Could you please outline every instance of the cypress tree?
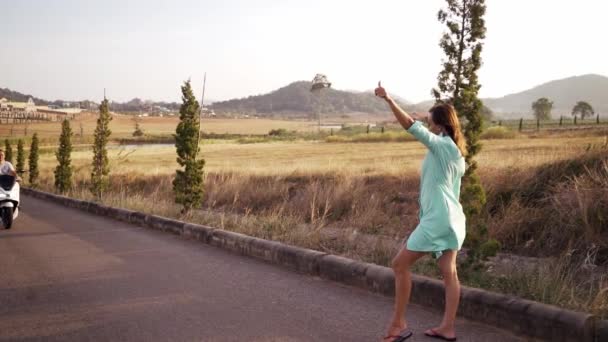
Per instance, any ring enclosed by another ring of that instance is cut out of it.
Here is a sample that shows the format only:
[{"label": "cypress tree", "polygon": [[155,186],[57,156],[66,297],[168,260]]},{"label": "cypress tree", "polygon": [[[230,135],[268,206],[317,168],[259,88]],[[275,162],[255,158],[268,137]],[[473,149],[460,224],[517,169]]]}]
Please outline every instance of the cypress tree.
[{"label": "cypress tree", "polygon": [[38,166],[38,162],[39,142],[37,133],[34,133],[31,143],[29,157],[28,159],[29,163],[29,182],[32,187],[36,187],[39,174]]},{"label": "cypress tree", "polygon": [[467,167],[463,182],[462,200],[464,209],[468,217],[479,214],[486,202],[485,192],[476,173],[477,163],[473,158],[480,151],[481,147],[479,136],[482,130],[483,119],[482,112],[483,102],[478,98],[479,86],[477,73],[482,63],[481,59],[482,41],[485,37],[486,30],[484,16],[486,9],[485,0],[446,0],[447,6],[438,12],[438,20],[447,26],[448,32],[444,33],[440,41],[440,45],[446,56],[443,62],[443,68],[438,77],[438,88],[432,91],[437,102],[448,102],[452,104],[460,116],[465,119],[464,132],[467,144],[468,154],[466,158]]},{"label": "cypress tree", "polygon": [[176,174],[173,183],[173,188],[175,195],[175,202],[182,205],[182,212],[187,213],[192,209],[201,205],[203,198],[203,168],[205,163],[204,159],[197,159],[197,155],[199,151],[199,111],[200,107],[192,91],[190,82],[188,79],[181,88],[182,92],[182,104],[180,108],[180,121],[174,134],[177,157],[177,162],[183,169],[176,170]]},{"label": "cypress tree", "polygon": [[131,134],[135,137],[140,137],[144,136],[144,133],[140,126],[139,122],[136,118],[135,121],[135,129],[133,133]]},{"label": "cypress tree", "polygon": [[100,112],[97,122],[94,134],[93,157],[92,163],[91,182],[90,190],[97,200],[101,200],[103,192],[107,189],[109,182],[108,178],[109,172],[109,163],[106,146],[112,131],[109,128],[109,124],[112,118],[109,113],[109,105],[108,100],[104,98],[99,108]]},{"label": "cypress tree", "polygon": [[13,153],[12,146],[9,140],[7,139],[5,139],[5,160],[12,163],[13,159]]},{"label": "cypress tree", "polygon": [[72,185],[72,176],[71,157],[72,147],[71,140],[73,133],[68,120],[67,119],[62,122],[62,130],[60,138],[60,144],[56,154],[58,164],[54,171],[55,181],[55,189],[61,193],[64,193],[70,190]]},{"label": "cypress tree", "polygon": [[25,162],[25,158],[24,143],[22,139],[19,139],[18,142],[17,149],[17,153],[16,172],[20,174],[24,172]]},{"label": "cypress tree", "polygon": [[480,136],[483,124],[483,103],[478,97],[478,93],[481,86],[478,81],[477,73],[482,64],[481,54],[486,31],[484,16],[486,11],[485,0],[446,0],[446,7],[438,11],[438,20],[448,28],[442,37],[439,44],[446,55],[442,62],[443,67],[438,76],[438,87],[432,91],[437,103],[449,103],[453,105],[460,117],[464,119],[463,132],[466,139],[468,154],[465,158],[467,166],[462,182],[461,201],[469,224],[468,244],[472,250],[467,260],[472,265],[477,261],[495,253],[499,245],[495,240],[488,240],[487,228],[483,222],[481,215],[486,203],[486,193],[476,172],[477,168],[477,163],[474,159],[481,149]]}]

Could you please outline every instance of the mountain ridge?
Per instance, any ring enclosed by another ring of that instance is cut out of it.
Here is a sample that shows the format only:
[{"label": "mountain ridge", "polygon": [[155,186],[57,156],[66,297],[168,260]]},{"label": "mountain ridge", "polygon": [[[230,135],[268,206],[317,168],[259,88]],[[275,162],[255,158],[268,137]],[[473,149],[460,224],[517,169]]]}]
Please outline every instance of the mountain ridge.
[{"label": "mountain ridge", "polygon": [[531,104],[539,98],[545,97],[554,102],[553,111],[554,115],[570,115],[572,109],[578,101],[585,101],[591,104],[596,112],[604,113],[608,112],[608,77],[597,74],[586,74],[549,81],[526,90],[496,98],[490,98],[482,99],[485,105],[492,109],[496,113],[501,113],[506,116],[510,116],[510,114],[522,114],[526,113],[532,115]]},{"label": "mountain ridge", "polygon": [[[367,113],[376,116],[391,118],[390,114],[385,105],[375,97],[372,91],[353,91],[326,89],[317,94],[310,93],[310,81],[297,81],[267,93],[205,104],[212,108],[219,114],[250,114],[262,116],[301,117],[313,118],[319,111],[325,114]],[[568,116],[577,101],[588,101],[597,113],[604,116],[608,111],[608,77],[597,74],[586,74],[549,81],[523,91],[492,98],[483,98],[484,105],[491,109],[496,117],[505,119],[522,117],[527,118],[532,117],[531,104],[541,97],[546,97],[554,102],[553,117],[561,115]],[[113,110],[130,112],[143,111],[155,106],[159,106],[173,110],[179,110],[180,103],[145,100],[135,98],[124,103],[112,102]],[[0,98],[5,97],[12,101],[26,101],[31,96],[37,104],[51,104],[62,103],[62,100],[49,101],[5,88],[0,88]],[[413,111],[428,110],[435,101],[430,100],[413,104],[400,97],[394,97],[406,110]]]}]

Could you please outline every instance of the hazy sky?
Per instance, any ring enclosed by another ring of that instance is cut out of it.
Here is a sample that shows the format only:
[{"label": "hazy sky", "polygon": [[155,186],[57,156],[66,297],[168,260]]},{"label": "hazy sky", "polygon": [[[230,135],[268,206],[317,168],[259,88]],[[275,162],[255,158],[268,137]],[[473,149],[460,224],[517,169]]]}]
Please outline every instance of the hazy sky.
[{"label": "hazy sky", "polygon": [[[373,88],[379,79],[390,92],[412,101],[426,100],[435,84],[442,56],[438,43],[444,28],[436,19],[436,13],[445,0],[218,0],[214,1],[194,0],[109,0],[99,1],[77,0],[0,0],[2,11],[0,22],[0,87],[6,87],[47,99],[100,100],[106,87],[109,99],[123,101],[136,97],[147,99],[175,101],[180,99],[180,83],[191,77],[198,97],[201,89],[203,72],[207,72],[207,98],[219,100],[265,93],[297,80],[311,80],[316,73],[325,73],[338,89],[366,90]],[[608,3],[604,0],[487,0],[487,36],[482,56],[484,61],[480,74],[481,96],[490,97],[516,92],[553,79],[589,73],[608,75],[608,50],[605,19]]]}]

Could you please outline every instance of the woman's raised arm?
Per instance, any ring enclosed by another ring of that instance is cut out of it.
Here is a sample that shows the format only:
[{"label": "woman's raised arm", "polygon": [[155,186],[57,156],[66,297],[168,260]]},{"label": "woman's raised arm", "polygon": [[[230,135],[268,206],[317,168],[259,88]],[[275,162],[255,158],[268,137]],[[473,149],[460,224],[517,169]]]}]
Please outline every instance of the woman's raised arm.
[{"label": "woman's raised arm", "polygon": [[414,118],[402,109],[399,106],[387,93],[385,89],[381,86],[381,82],[379,80],[378,86],[375,90],[375,95],[382,98],[386,100],[396,118],[403,128],[407,130],[414,124],[415,120]]}]

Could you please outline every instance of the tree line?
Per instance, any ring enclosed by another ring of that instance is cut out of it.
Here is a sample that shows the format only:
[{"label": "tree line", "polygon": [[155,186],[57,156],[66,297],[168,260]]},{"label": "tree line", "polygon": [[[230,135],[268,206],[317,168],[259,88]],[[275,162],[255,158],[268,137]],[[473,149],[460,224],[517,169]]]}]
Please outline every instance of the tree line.
[{"label": "tree line", "polygon": [[[182,87],[182,104],[180,108],[180,121],[174,135],[178,165],[183,168],[176,170],[173,186],[176,203],[182,205],[182,212],[187,213],[191,210],[200,206],[203,199],[203,175],[204,159],[199,157],[200,127],[200,107],[194,95],[189,80]],[[107,149],[107,144],[112,133],[109,127],[112,118],[109,111],[109,102],[105,97],[99,108],[99,115],[97,119],[94,138],[89,189],[95,200],[101,201],[109,186],[110,164]],[[73,168],[71,160],[73,132],[70,125],[70,121],[66,119],[62,123],[58,147],[55,153],[57,164],[54,170],[54,186],[56,191],[62,194],[69,193],[73,185]],[[18,174],[29,173],[28,182],[30,186],[34,188],[38,187],[39,171],[38,167],[39,151],[39,142],[38,133],[33,134],[29,154],[29,170],[25,171],[25,153],[22,138],[18,142],[16,170]],[[5,143],[5,159],[12,163],[13,153],[11,142],[6,138]],[[136,132],[141,129],[136,123]]]},{"label": "tree line", "polygon": [[[542,97],[533,102],[531,107],[534,115],[535,119],[540,120],[550,120],[553,107],[553,101],[545,97]],[[579,117],[583,120],[588,117],[592,117],[596,114],[593,108],[587,101],[578,101],[573,107],[571,113],[574,118]],[[598,115],[598,122],[599,120],[599,113]]]}]

